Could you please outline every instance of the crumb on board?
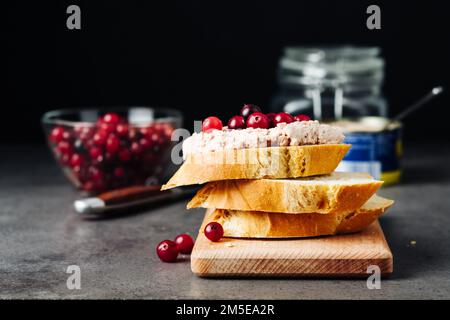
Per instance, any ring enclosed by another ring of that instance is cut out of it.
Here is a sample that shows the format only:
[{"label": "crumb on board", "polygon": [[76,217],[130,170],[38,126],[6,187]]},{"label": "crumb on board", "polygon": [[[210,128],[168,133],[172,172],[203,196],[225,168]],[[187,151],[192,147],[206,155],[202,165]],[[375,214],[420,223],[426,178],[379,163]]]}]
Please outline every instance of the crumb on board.
[{"label": "crumb on board", "polygon": [[234,245],[230,242],[226,242],[225,245],[227,247],[233,247]]}]

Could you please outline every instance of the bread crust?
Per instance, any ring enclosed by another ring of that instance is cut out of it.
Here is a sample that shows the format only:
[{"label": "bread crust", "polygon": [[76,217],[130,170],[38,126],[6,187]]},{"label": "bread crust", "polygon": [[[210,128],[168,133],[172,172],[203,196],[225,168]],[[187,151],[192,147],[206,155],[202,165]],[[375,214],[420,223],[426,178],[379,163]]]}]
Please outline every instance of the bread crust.
[{"label": "bread crust", "polygon": [[233,211],[221,209],[207,209],[206,218],[204,224],[214,221],[218,222],[224,227],[224,236],[228,237],[243,238],[279,238],[310,237],[358,232],[364,229],[371,224],[391,206],[394,201],[374,195],[360,208],[351,214],[337,213],[324,215],[319,213],[291,214],[250,211]]},{"label": "bread crust", "polygon": [[184,185],[201,184],[212,181],[243,179],[274,179],[304,177],[330,173],[334,171],[351,146],[347,144],[325,144],[323,145],[314,145],[279,147],[256,148],[252,149],[223,150],[219,151],[189,155],[184,163],[166,184],[160,190],[164,190]]},{"label": "bread crust", "polygon": [[201,188],[188,204],[187,209],[198,207],[234,210],[291,213],[309,213],[313,212],[322,214],[337,213],[349,213],[358,210],[379,188],[383,182],[371,179],[370,175],[354,173],[342,173],[336,172],[329,176],[344,179],[354,177],[366,178],[368,179],[344,184],[339,183],[331,184],[321,184],[299,183],[295,180],[272,180],[268,179],[252,180],[231,180],[211,182]]}]

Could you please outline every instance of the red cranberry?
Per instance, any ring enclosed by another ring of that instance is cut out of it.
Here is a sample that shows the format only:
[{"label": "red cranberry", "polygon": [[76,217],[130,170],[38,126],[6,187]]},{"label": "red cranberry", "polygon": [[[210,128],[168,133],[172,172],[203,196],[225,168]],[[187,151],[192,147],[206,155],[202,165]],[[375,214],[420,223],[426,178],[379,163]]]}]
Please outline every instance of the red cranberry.
[{"label": "red cranberry", "polygon": [[266,114],[266,115],[269,120],[269,127],[274,127],[274,119],[276,115],[276,113],[270,113]]},{"label": "red cranberry", "polygon": [[202,124],[202,131],[205,132],[209,132],[213,130],[222,130],[223,125],[222,124],[221,120],[219,118],[211,116],[205,119]]},{"label": "red cranberry", "polygon": [[65,153],[67,154],[62,154],[60,158],[60,161],[62,165],[67,166],[69,165],[71,157],[71,154]]},{"label": "red cranberry", "polygon": [[110,134],[115,132],[116,130],[116,124],[110,123],[100,123],[99,127],[99,131],[102,131],[106,133],[106,134]]},{"label": "red cranberry", "polygon": [[129,130],[128,128],[128,124],[118,124],[116,127],[116,131],[119,136],[122,137],[126,136],[127,135]]},{"label": "red cranberry", "polygon": [[161,261],[166,262],[173,262],[177,259],[178,253],[177,247],[176,243],[170,240],[164,240],[158,244],[157,249],[156,247],[156,252]]},{"label": "red cranberry", "polygon": [[57,126],[58,127],[54,127],[51,131],[49,139],[53,142],[58,142],[62,140],[63,139],[64,129],[63,127]]},{"label": "red cranberry", "polygon": [[309,116],[302,114],[295,116],[295,121],[307,121],[311,120]]},{"label": "red cranberry", "polygon": [[108,124],[116,124],[120,122],[120,120],[121,120],[119,115],[115,113],[107,113],[101,117],[101,122]]},{"label": "red cranberry", "polygon": [[233,116],[228,122],[228,128],[233,129],[243,129],[246,127],[244,117],[240,116]]},{"label": "red cranberry", "polygon": [[65,141],[60,141],[57,146],[57,149],[60,153],[65,154],[71,154],[73,151],[73,149],[69,142]]},{"label": "red cranberry", "polygon": [[120,141],[116,136],[112,135],[108,137],[106,143],[106,149],[109,153],[113,154],[117,152],[119,149],[120,145]]},{"label": "red cranberry", "polygon": [[68,131],[64,131],[63,134],[62,138],[65,140],[71,140],[72,136],[72,133]]},{"label": "red cranberry", "polygon": [[97,147],[92,147],[89,151],[89,153],[92,159],[96,159],[100,156],[102,155],[102,151],[101,148]]},{"label": "red cranberry", "polygon": [[130,161],[131,157],[131,154],[129,150],[125,148],[119,150],[118,157],[121,162],[126,162]]},{"label": "red cranberry", "polygon": [[114,176],[118,178],[121,178],[125,176],[125,171],[123,167],[116,167],[114,170]]},{"label": "red cranberry", "polygon": [[104,156],[104,159],[105,161],[110,163],[111,162],[115,161],[116,157],[115,159],[115,154],[108,152],[106,152]]},{"label": "red cranberry", "polygon": [[146,149],[152,146],[152,141],[146,138],[141,138],[139,141],[140,146],[144,149]]},{"label": "red cranberry", "polygon": [[129,128],[129,139],[132,140],[136,139],[138,135],[137,132],[136,128]]},{"label": "red cranberry", "polygon": [[153,128],[149,127],[139,128],[139,133],[143,136],[151,136],[151,133],[152,135],[154,131]]},{"label": "red cranberry", "polygon": [[178,251],[181,253],[186,254],[190,254],[192,251],[194,244],[194,242],[191,236],[187,234],[181,234],[177,236],[174,241],[176,243]]},{"label": "red cranberry", "polygon": [[138,142],[133,142],[131,145],[130,149],[132,154],[137,155],[139,155],[142,151],[141,147]]},{"label": "red cranberry", "polygon": [[215,222],[211,222],[207,224],[204,230],[204,233],[205,235],[210,241],[215,242],[219,241],[223,236],[224,235],[224,231],[222,225],[219,223]]},{"label": "red cranberry", "polygon": [[102,171],[96,167],[92,166],[91,165],[88,169],[90,179],[91,179],[96,182],[97,181],[102,180],[104,176]]},{"label": "red cranberry", "polygon": [[256,112],[262,112],[260,108],[258,106],[251,104],[244,104],[244,105],[241,109],[241,116],[243,116],[245,118],[249,117],[252,114]]},{"label": "red cranberry", "polygon": [[103,146],[105,144],[107,137],[107,133],[104,131],[101,130],[94,134],[93,139],[94,144],[99,146]]},{"label": "red cranberry", "polygon": [[273,121],[274,128],[275,127],[280,123],[290,123],[294,121],[294,119],[290,114],[283,112],[281,112],[277,114],[276,115]]},{"label": "red cranberry", "polygon": [[70,165],[73,167],[77,167],[82,165],[84,161],[83,157],[79,154],[78,153],[74,153],[71,158],[70,161]]},{"label": "red cranberry", "polygon": [[83,184],[82,189],[89,192],[93,191],[95,187],[94,183],[92,181],[88,181]]},{"label": "red cranberry", "polygon": [[255,112],[248,117],[246,125],[247,125],[247,128],[261,128],[265,129],[269,128],[269,121],[268,117],[264,114],[260,112]]}]

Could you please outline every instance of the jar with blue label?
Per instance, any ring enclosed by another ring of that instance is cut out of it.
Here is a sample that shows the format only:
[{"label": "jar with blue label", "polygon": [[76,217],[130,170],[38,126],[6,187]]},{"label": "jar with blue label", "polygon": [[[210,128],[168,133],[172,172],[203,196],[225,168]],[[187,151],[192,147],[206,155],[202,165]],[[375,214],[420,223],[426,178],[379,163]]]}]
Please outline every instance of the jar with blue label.
[{"label": "jar with blue label", "polygon": [[339,171],[362,172],[368,172],[375,178],[384,181],[385,185],[394,184],[399,182],[401,175],[402,141],[402,126],[400,122],[390,120],[380,117],[361,117],[363,118],[344,119],[330,123],[343,129],[345,136],[344,142],[353,145],[336,170]]}]

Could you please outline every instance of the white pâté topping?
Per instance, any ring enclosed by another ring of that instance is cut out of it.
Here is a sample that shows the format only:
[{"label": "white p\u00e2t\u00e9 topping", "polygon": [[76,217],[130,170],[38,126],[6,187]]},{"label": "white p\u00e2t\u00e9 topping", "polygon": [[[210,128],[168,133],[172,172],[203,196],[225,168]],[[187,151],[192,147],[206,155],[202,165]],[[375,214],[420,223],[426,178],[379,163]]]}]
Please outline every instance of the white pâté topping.
[{"label": "white p\u00e2t\u00e9 topping", "polygon": [[195,133],[184,141],[183,146],[183,154],[185,158],[187,154],[207,152],[230,149],[238,149],[268,147],[285,146],[315,145],[320,144],[339,144],[344,140],[344,136],[340,128],[331,126],[326,124],[321,124],[317,121],[298,121],[290,123],[280,123],[276,127],[268,129],[253,128],[249,128],[237,130],[225,127],[221,130],[213,130],[208,133]]}]

